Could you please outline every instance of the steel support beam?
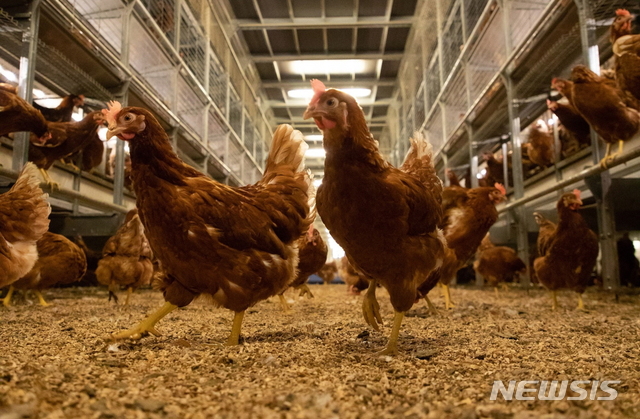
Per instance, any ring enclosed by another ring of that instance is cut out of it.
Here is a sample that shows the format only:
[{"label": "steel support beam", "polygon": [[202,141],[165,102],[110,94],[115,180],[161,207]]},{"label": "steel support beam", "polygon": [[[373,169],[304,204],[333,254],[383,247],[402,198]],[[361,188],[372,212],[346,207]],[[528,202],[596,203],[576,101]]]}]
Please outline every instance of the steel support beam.
[{"label": "steel support beam", "polygon": [[351,28],[363,27],[367,28],[374,27],[410,27],[414,21],[414,16],[399,16],[388,19],[382,19],[379,17],[358,17],[360,18],[345,17],[305,18],[282,19],[276,18],[265,18],[257,20],[251,19],[241,19],[237,20],[237,27],[241,30],[297,29],[301,28],[308,29]]},{"label": "steel support beam", "polygon": [[[20,19],[20,25],[22,29],[22,46],[18,79],[18,95],[29,103],[32,104],[32,93],[35,74],[36,59],[40,16],[40,0],[34,0],[31,5],[26,19]],[[28,161],[30,132],[19,132],[15,134],[13,146],[12,165],[13,170],[20,171],[24,165]]]},{"label": "steel support beam", "polygon": [[286,54],[272,55],[259,54],[251,56],[253,61],[257,63],[289,61],[306,60],[340,60],[351,59],[372,60],[376,60],[380,59],[385,60],[400,61],[404,55],[403,53],[356,53],[358,54],[349,53],[325,54],[322,53],[318,54]]},{"label": "steel support beam", "polygon": [[[616,230],[614,213],[613,200],[609,193],[611,185],[611,175],[608,170],[599,173],[599,182],[595,182],[601,185],[601,191],[593,191],[596,202],[599,232],[603,286],[607,289],[616,289],[620,287],[620,280],[616,236]],[[578,10],[583,58],[588,67],[598,75],[600,72],[600,59],[596,36],[596,28],[593,13],[587,0],[575,0]],[[597,134],[592,129],[591,136],[592,154],[594,165],[598,165],[604,154]]]}]

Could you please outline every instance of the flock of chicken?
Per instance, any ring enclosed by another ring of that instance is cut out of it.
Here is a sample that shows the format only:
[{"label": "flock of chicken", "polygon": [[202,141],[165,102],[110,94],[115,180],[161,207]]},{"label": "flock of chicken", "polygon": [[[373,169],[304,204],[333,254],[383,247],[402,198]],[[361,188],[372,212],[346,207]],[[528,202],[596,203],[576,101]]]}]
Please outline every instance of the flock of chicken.
[{"label": "flock of chicken", "polygon": [[[441,284],[447,309],[453,306],[448,287],[458,270],[478,255],[474,268],[492,285],[511,280],[527,268],[512,249],[493,246],[487,233],[499,216],[495,206],[505,199],[506,191],[501,184],[464,189],[450,173],[451,186],[445,188],[434,167],[431,144],[418,133],[411,140],[411,147],[402,166],[397,169],[384,160],[366,124],[364,113],[353,97],[312,80],[314,95],[303,116],[314,121],[322,133],[326,152],[324,180],[316,192],[303,160],[307,146],[301,133],[284,124],[275,130],[263,177],[257,184],[235,188],[216,182],[181,161],[173,151],[168,136],[150,111],[111,102],[108,109],[91,113],[77,126],[93,130],[104,121],[108,127],[107,138],[115,137],[130,143],[131,179],[137,199],[137,209],[129,214],[123,226],[107,243],[95,273],[99,281],[108,286],[112,297],[122,285],[130,291],[152,280],[163,293],[166,304],[131,329],[113,334],[112,339],[140,338],[149,334],[159,335],[155,324],[174,309],[188,305],[199,295],[209,295],[215,303],[236,313],[228,345],[238,344],[244,312],[259,301],[278,295],[287,309],[283,294],[290,286],[312,296],[305,279],[314,272],[329,278],[333,269],[323,265],[328,251],[313,224],[317,213],[347,255],[338,268],[354,293],[366,289],[362,307],[365,321],[378,331],[383,321],[375,294],[379,285],[387,289],[395,314],[388,344],[381,354],[395,354],[404,314],[423,297],[433,309],[427,295],[437,284]],[[39,188],[36,168],[29,162],[10,191],[0,196],[0,287],[11,286],[4,303],[9,303],[14,288],[40,289],[55,280],[47,271],[63,265],[70,276],[80,277],[87,268],[79,247],[60,236],[47,232],[49,209],[46,194]],[[535,215],[540,228],[538,243],[539,256],[533,263],[536,278],[553,293],[553,309],[557,308],[556,290],[569,289],[581,295],[588,283],[598,255],[598,240],[578,211],[582,203],[579,190],[563,194],[557,202],[558,225]],[[638,112],[619,101],[623,91],[581,66],[574,68],[571,81],[554,80],[554,85],[570,101],[570,107],[609,143],[630,138],[632,129],[611,135],[597,121],[613,119],[613,109],[624,110],[618,117],[638,122]],[[52,124],[34,116],[34,122],[0,130],[32,130],[32,147],[40,147],[58,136]],[[599,96],[597,116],[584,107],[585,92]],[[611,33],[623,33],[630,19],[620,10]],[[624,74],[625,86],[633,84],[624,64],[628,58],[618,60],[617,74]],[[627,54],[625,36],[616,37],[618,59]],[[0,113],[14,106],[4,101]],[[580,296],[578,309],[585,308]]]}]

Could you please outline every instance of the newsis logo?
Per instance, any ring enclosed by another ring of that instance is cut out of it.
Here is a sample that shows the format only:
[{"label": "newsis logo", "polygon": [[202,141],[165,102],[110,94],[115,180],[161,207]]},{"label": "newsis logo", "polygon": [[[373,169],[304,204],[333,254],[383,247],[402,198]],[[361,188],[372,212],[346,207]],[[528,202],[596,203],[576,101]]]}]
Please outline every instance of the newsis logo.
[{"label": "newsis logo", "polygon": [[[559,381],[536,380],[524,381],[509,381],[506,387],[502,381],[494,381],[491,394],[490,401],[496,401],[500,392],[503,399],[508,401],[515,400],[525,401],[528,400],[568,400],[596,400],[601,401],[614,400],[618,397],[618,391],[610,386],[618,384],[622,381],[575,380],[571,382],[567,380]],[[577,395],[566,397],[568,389]],[[598,389],[607,394],[607,396],[598,396]]]}]

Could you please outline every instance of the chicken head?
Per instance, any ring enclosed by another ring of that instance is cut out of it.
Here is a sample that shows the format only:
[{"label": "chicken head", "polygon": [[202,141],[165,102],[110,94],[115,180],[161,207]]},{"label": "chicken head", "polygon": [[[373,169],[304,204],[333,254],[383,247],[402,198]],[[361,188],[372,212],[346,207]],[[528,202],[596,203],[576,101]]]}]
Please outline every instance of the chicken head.
[{"label": "chicken head", "polygon": [[327,90],[321,81],[315,79],[311,81],[314,95],[303,115],[304,120],[313,118],[319,129],[323,131],[336,128],[346,131],[349,126],[347,118],[349,114],[348,109],[351,106],[358,106],[354,99],[350,96],[338,90],[332,89]]},{"label": "chicken head", "polygon": [[583,203],[580,197],[580,191],[576,189],[572,192],[563,194],[559,203],[565,207],[573,211],[579,210]]},{"label": "chicken head", "polygon": [[133,139],[135,135],[141,132],[146,128],[145,115],[136,112],[130,108],[122,108],[122,105],[116,101],[112,101],[107,105],[109,106],[108,110],[104,109],[102,111],[108,125],[107,139],[116,136],[122,140],[129,141]]}]

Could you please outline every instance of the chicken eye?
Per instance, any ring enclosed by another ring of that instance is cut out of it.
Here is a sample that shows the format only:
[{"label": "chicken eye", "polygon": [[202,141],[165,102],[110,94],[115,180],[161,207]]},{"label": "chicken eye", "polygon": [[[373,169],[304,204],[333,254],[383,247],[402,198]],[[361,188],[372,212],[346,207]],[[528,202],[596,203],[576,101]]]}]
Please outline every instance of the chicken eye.
[{"label": "chicken eye", "polygon": [[131,114],[126,114],[124,117],[124,121],[127,122],[129,122],[133,120],[133,115]]},{"label": "chicken eye", "polygon": [[337,106],[338,102],[335,98],[331,98],[326,101],[326,105],[330,107],[334,107]]}]

